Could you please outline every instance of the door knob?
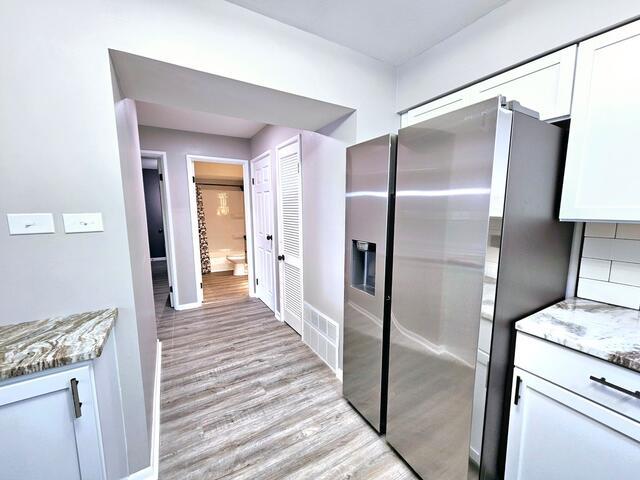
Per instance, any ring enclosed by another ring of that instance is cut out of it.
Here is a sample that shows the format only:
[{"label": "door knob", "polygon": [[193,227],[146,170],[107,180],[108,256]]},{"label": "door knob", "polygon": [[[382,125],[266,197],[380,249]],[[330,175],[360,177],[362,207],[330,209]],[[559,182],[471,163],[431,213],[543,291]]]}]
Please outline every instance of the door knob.
[{"label": "door knob", "polygon": [[267,234],[266,237],[267,240],[272,240],[272,238],[273,238],[271,234]]},{"label": "door knob", "polygon": [[284,261],[285,257],[284,253],[283,255],[278,255],[277,259],[280,261]]}]

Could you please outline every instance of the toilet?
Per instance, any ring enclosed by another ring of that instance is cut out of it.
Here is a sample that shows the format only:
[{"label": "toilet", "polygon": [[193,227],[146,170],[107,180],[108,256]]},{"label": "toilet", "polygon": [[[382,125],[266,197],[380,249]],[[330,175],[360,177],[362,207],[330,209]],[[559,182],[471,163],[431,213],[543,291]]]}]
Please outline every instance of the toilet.
[{"label": "toilet", "polygon": [[246,258],[245,254],[238,254],[234,255],[230,255],[226,257],[228,261],[232,263],[234,268],[233,271],[233,275],[239,276],[243,276],[247,275],[247,267]]}]

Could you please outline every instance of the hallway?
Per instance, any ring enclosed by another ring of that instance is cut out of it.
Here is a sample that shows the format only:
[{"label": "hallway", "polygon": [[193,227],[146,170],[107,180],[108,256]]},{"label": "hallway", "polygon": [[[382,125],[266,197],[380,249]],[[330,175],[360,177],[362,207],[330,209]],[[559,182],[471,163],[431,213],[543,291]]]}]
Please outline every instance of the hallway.
[{"label": "hallway", "polygon": [[342,398],[340,385],[333,373],[300,339],[289,327],[275,320],[271,311],[259,300],[245,296],[227,299],[223,289],[211,289],[222,293],[199,309],[178,312],[167,306],[166,266],[153,264],[159,339],[163,342],[162,365],[160,453],[160,479],[371,479],[400,480],[417,478],[387,445]]}]

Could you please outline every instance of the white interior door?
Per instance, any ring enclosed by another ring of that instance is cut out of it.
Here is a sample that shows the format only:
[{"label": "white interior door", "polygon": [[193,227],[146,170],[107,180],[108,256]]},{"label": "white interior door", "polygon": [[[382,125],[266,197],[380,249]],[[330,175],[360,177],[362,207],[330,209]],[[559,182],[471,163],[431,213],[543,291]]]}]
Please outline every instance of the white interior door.
[{"label": "white interior door", "polygon": [[271,170],[271,152],[267,152],[252,160],[252,186],[255,262],[255,272],[256,294],[271,310],[275,312],[275,274],[274,241],[273,194]]},{"label": "white interior door", "polygon": [[300,140],[299,135],[276,147],[276,158],[278,169],[278,207],[279,235],[278,249],[280,264],[280,303],[282,320],[289,324],[293,329],[302,334],[303,287],[302,240],[302,194]]}]

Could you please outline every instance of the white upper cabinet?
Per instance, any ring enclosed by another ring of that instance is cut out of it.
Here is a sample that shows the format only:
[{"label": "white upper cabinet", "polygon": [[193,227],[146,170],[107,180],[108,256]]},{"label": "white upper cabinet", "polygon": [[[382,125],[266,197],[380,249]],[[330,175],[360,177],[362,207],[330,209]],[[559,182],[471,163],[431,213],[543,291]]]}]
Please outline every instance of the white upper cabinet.
[{"label": "white upper cabinet", "polygon": [[470,97],[470,91],[464,89],[413,109],[405,113],[401,119],[401,126],[403,127],[415,124],[420,122],[458,109],[473,103]]},{"label": "white upper cabinet", "polygon": [[561,220],[583,220],[629,222],[640,222],[640,151],[638,147],[640,140],[640,20],[588,40],[579,45],[571,124],[560,213]]},{"label": "white upper cabinet", "polygon": [[569,116],[571,112],[571,103],[576,53],[576,46],[573,45],[488,79],[449,95],[411,110],[402,116],[401,122],[404,127],[501,94],[509,100],[516,100],[523,106],[539,113],[541,120],[552,120]]},{"label": "white upper cabinet", "polygon": [[473,95],[475,102],[501,95],[505,96],[508,101],[515,100],[525,107],[538,112],[541,120],[550,121],[571,115],[571,103],[577,46],[573,45],[481,82],[472,87],[476,91]]}]

